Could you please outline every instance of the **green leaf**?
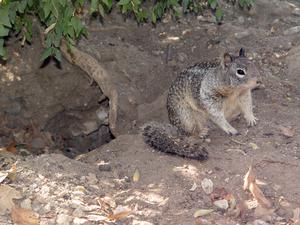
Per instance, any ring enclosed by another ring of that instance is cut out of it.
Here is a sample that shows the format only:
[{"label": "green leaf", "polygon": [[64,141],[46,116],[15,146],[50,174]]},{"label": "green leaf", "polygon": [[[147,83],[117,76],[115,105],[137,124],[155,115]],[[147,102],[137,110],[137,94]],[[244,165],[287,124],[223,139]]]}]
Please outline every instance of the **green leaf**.
[{"label": "green leaf", "polygon": [[216,8],[218,4],[217,0],[208,0],[208,2],[210,6],[212,9],[216,9]]},{"label": "green leaf", "polygon": [[73,17],[71,20],[71,25],[72,25],[75,32],[76,37],[78,37],[82,31],[83,27],[83,26],[81,22],[77,17]]},{"label": "green leaf", "polygon": [[108,10],[110,10],[112,7],[112,0],[102,0],[103,4],[104,3]]},{"label": "green leaf", "polygon": [[102,4],[99,4],[98,8],[99,10],[100,15],[103,17],[105,16],[105,12],[103,7]]},{"label": "green leaf", "polygon": [[8,6],[7,6],[0,8],[0,24],[4,25],[8,27],[11,27],[11,25],[9,17],[9,10]]},{"label": "green leaf", "polygon": [[90,12],[91,14],[97,12],[98,10],[99,0],[91,0]]},{"label": "green leaf", "polygon": [[34,2],[33,0],[28,0],[28,6],[31,8],[33,6]]},{"label": "green leaf", "polygon": [[44,19],[45,19],[49,16],[52,9],[52,7],[50,1],[46,1],[46,3],[47,4],[43,5]]},{"label": "green leaf", "polygon": [[23,1],[19,1],[18,5],[17,3],[17,8],[19,13],[24,13],[25,9],[27,5],[27,0],[21,0]]},{"label": "green leaf", "polygon": [[5,47],[4,46],[4,39],[1,39],[0,37],[0,57],[4,59],[4,61],[7,57],[7,51]]},{"label": "green leaf", "polygon": [[83,5],[85,1],[86,0],[77,0],[76,3],[80,5],[78,6],[83,6]]},{"label": "green leaf", "polygon": [[157,17],[154,11],[152,9],[151,18],[152,23],[154,23],[154,25],[157,21]]},{"label": "green leaf", "polygon": [[118,6],[122,6],[127,5],[130,3],[130,0],[120,0],[117,4]]},{"label": "green leaf", "polygon": [[219,6],[216,11],[215,15],[217,22],[220,22],[221,21],[223,16],[223,12],[221,8]]},{"label": "green leaf", "polygon": [[0,37],[3,37],[8,36],[9,32],[9,29],[5,27],[1,24],[0,25]]},{"label": "green leaf", "polygon": [[43,52],[41,56],[41,61],[43,61],[48,58],[48,57],[52,55],[53,51],[53,48],[46,48]]},{"label": "green leaf", "polygon": [[54,48],[54,56],[60,63],[62,59],[62,55],[59,49],[60,48]]},{"label": "green leaf", "polygon": [[190,0],[182,0],[182,3],[183,11],[186,12],[190,3]]},{"label": "green leaf", "polygon": [[60,4],[64,7],[66,6],[67,2],[67,0],[60,0]]}]

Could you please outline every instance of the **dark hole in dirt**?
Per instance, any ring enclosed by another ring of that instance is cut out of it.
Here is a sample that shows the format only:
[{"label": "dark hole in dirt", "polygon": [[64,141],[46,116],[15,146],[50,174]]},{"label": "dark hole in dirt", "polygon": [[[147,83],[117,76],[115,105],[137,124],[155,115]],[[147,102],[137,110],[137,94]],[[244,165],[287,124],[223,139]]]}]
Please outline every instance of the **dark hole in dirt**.
[{"label": "dark hole in dirt", "polygon": [[63,154],[71,158],[73,158],[80,154],[86,153],[102,145],[111,141],[114,137],[110,131],[108,124],[108,99],[103,99],[105,100],[100,101],[98,105],[93,105],[87,109],[83,109],[79,108],[66,111],[63,111],[58,113],[48,121],[44,128],[44,132],[49,132],[56,147],[61,150]]},{"label": "dark hole in dirt", "polygon": [[92,83],[85,72],[63,60],[61,64],[54,60],[47,60],[41,65],[39,58],[42,51],[42,46],[36,45],[26,50],[21,50],[13,44],[11,48],[16,50],[16,55],[9,57],[9,63],[0,61],[0,72],[1,76],[0,87],[0,147],[5,147],[17,154],[28,155],[28,154],[61,153],[71,158],[90,151],[102,145],[111,141],[114,137],[110,131],[108,121],[109,101],[95,82]]}]

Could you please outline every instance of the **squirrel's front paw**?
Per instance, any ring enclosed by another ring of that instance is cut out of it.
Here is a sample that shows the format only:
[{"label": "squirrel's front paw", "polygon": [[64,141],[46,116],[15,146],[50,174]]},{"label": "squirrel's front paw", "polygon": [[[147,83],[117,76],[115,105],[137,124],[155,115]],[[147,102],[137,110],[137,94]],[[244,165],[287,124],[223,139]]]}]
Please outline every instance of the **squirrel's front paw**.
[{"label": "squirrel's front paw", "polygon": [[239,135],[240,134],[235,128],[231,128],[227,130],[224,131],[227,133],[227,134],[235,136],[235,135]]},{"label": "squirrel's front paw", "polygon": [[249,126],[255,126],[257,123],[258,119],[253,115],[250,116],[246,118],[247,124]]}]

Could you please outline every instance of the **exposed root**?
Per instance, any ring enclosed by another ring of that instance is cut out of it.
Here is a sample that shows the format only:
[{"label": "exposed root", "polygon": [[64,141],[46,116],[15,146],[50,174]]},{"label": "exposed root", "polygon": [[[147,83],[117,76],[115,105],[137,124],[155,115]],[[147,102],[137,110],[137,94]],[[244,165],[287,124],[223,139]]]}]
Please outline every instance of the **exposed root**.
[{"label": "exposed root", "polygon": [[110,129],[113,135],[117,137],[118,133],[116,130],[117,114],[118,98],[118,94],[116,86],[112,82],[108,73],[95,58],[73,46],[71,54],[68,49],[65,41],[63,41],[61,46],[61,50],[65,58],[70,62],[75,65],[79,67],[88,74],[91,78],[95,80],[101,89],[104,94],[109,100],[109,123]]}]

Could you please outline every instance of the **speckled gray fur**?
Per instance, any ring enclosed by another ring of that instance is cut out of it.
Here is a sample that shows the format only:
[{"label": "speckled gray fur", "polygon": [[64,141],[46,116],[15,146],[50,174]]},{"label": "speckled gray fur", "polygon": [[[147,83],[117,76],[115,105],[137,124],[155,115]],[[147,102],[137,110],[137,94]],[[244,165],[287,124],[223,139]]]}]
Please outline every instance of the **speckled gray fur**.
[{"label": "speckled gray fur", "polygon": [[[208,155],[206,151],[197,143],[193,141],[197,138],[206,136],[208,130],[207,123],[209,120],[213,122],[228,134],[238,134],[237,130],[231,126],[226,117],[223,108],[226,97],[221,96],[216,94],[216,89],[224,87],[235,87],[246,82],[253,76],[257,76],[257,70],[250,69],[252,64],[245,56],[242,48],[238,57],[236,57],[224,54],[225,61],[220,63],[208,62],[199,63],[186,69],[178,76],[170,87],[167,99],[167,107],[170,124],[149,123],[144,126],[143,135],[146,143],[158,150],[164,152],[176,154],[182,156],[199,159],[206,159]],[[245,107],[239,111],[244,114],[248,123],[255,123],[256,119],[253,115],[251,93],[249,89],[249,93],[237,100],[241,102],[238,107]],[[228,107],[229,111],[231,110],[229,105]]]}]

